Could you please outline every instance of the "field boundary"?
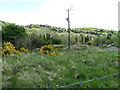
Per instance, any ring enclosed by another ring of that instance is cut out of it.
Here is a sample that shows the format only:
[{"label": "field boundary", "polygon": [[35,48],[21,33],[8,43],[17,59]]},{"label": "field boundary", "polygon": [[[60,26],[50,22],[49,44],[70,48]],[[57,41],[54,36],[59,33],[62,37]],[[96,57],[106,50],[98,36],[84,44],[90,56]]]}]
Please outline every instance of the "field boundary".
[{"label": "field boundary", "polygon": [[104,76],[99,78],[95,78],[87,81],[80,82],[67,85],[56,87],[58,88],[67,87],[78,84],[83,83],[91,82],[91,81],[95,80],[102,79],[106,77],[109,77],[115,75],[120,74],[120,73],[115,73],[113,74]]}]

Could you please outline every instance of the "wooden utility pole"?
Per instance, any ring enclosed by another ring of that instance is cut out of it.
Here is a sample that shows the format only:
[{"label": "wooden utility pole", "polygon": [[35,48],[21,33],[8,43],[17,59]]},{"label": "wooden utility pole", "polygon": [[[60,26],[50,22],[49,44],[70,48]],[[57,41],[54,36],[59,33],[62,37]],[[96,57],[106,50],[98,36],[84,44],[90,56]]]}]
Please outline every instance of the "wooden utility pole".
[{"label": "wooden utility pole", "polygon": [[69,13],[70,9],[66,10],[68,11],[68,18],[65,19],[68,21],[68,49],[70,49],[70,18]]}]

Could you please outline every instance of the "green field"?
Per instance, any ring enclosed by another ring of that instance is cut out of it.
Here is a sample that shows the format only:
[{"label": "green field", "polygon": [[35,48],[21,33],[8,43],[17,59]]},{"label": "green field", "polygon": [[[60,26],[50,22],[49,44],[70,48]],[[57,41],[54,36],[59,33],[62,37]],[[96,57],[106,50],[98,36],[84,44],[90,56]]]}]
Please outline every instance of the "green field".
[{"label": "green field", "polygon": [[[49,55],[41,54],[36,50],[29,51],[28,53],[21,55],[15,55],[11,56],[11,55],[8,56],[3,58],[2,84],[3,88],[54,88],[58,87],[55,85],[62,86],[67,85],[83,81],[91,80],[91,79],[103,77],[103,76],[112,74],[117,73],[118,73],[118,58],[114,56],[119,53],[117,52],[119,51],[114,51],[91,46],[87,47],[82,46],[76,47],[78,46],[72,46],[70,50],[65,50],[63,47],[60,52],[59,50],[60,55],[55,57]],[[119,78],[117,74],[113,76],[107,77],[100,80],[95,80],[91,82],[83,83],[80,84],[67,87],[65,88],[120,88],[119,84],[118,86],[118,81],[120,77]]]},{"label": "green field", "polygon": [[[2,28],[0,31],[0,35],[2,36],[2,40],[0,40],[0,55],[2,58],[2,87],[5,88],[57,88],[57,87],[86,81],[98,78],[105,77],[102,79],[94,80],[92,81],[70,86],[63,88],[120,88],[120,86],[118,83],[120,76],[120,74],[112,75],[114,76],[104,77],[104,76],[113,74],[118,73],[119,63],[120,59],[117,58],[120,57],[120,56],[117,50],[112,49],[112,50],[107,49],[110,48],[120,48],[120,43],[118,39],[120,38],[120,33],[116,31],[112,30],[108,30],[96,28],[71,28],[70,33],[70,43],[71,47],[72,48],[68,49],[68,30],[64,28],[38,24],[32,24],[24,26],[17,25],[12,23],[5,22],[0,20],[0,25]],[[57,47],[62,49],[59,50],[51,49],[51,45],[55,48]],[[39,49],[45,46],[43,45],[49,45],[45,48],[43,49]],[[23,52],[24,51],[27,53],[22,54]],[[38,52],[43,52],[41,53]]]}]

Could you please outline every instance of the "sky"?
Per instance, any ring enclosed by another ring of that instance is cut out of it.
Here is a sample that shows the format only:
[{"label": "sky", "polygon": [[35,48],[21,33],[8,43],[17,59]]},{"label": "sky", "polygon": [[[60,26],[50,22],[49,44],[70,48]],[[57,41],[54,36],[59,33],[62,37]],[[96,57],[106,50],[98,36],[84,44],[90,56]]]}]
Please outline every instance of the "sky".
[{"label": "sky", "polygon": [[65,28],[69,27],[68,26],[68,23],[66,19],[68,17],[67,10],[71,8],[70,13],[70,27],[73,28],[91,27],[104,29],[111,30],[118,30],[118,3],[120,0],[0,0],[0,20],[6,21],[8,22],[15,23],[20,25],[39,24],[43,24],[60,27]]}]

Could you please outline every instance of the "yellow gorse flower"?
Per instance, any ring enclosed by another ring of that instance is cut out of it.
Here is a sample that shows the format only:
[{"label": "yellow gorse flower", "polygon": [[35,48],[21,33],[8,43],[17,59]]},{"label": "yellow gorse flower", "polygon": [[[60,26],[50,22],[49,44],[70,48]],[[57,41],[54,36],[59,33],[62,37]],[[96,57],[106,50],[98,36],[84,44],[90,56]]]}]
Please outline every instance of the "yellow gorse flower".
[{"label": "yellow gorse flower", "polygon": [[3,48],[1,47],[0,47],[1,50]]},{"label": "yellow gorse flower", "polygon": [[5,56],[8,54],[21,53],[17,50],[16,50],[12,43],[8,42],[4,43],[3,44],[2,51],[2,55]]},{"label": "yellow gorse flower", "polygon": [[57,48],[55,49],[59,51],[61,49],[62,48]]},{"label": "yellow gorse flower", "polygon": [[120,59],[120,55],[115,55],[115,57],[119,57]]},{"label": "yellow gorse flower", "polygon": [[[4,56],[8,55],[8,54],[24,54],[23,52],[28,52],[29,50],[24,48],[20,48],[20,51],[16,50],[13,44],[9,42],[3,43],[3,47],[0,47],[0,49],[2,49],[2,54]],[[21,52],[20,51],[21,51]]]},{"label": "yellow gorse flower", "polygon": [[53,46],[49,45],[45,45],[43,46],[42,46],[39,52],[39,53],[43,53],[53,56],[57,56],[61,54],[54,54],[53,52],[53,48],[54,50]]},{"label": "yellow gorse flower", "polygon": [[20,48],[20,51],[24,52],[28,52],[29,50],[24,48]]}]

